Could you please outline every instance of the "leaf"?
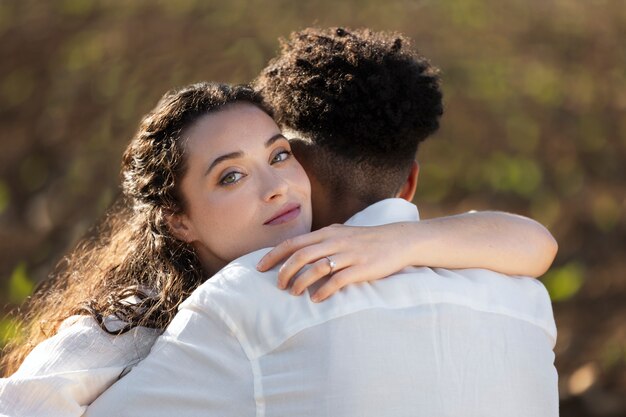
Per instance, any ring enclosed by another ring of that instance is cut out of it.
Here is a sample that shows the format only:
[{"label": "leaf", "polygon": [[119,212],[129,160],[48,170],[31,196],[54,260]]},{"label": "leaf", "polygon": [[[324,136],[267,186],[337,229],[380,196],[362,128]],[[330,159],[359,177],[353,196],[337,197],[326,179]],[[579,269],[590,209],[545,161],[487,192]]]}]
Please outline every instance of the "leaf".
[{"label": "leaf", "polygon": [[17,337],[18,333],[19,322],[13,319],[7,318],[2,318],[0,321],[0,347],[5,346],[8,342]]},{"label": "leaf", "polygon": [[27,275],[26,265],[23,261],[17,265],[13,271],[9,281],[9,300],[16,304],[23,302],[25,298],[31,295],[34,288],[34,284]]},{"label": "leaf", "polygon": [[9,190],[5,183],[4,182],[0,180],[0,214],[1,214],[5,211],[9,204],[10,200],[10,195]]},{"label": "leaf", "polygon": [[548,291],[553,302],[563,301],[568,299],[575,295],[580,289],[584,281],[584,275],[582,266],[576,262],[571,262],[561,267],[554,269],[548,272],[542,280]]}]

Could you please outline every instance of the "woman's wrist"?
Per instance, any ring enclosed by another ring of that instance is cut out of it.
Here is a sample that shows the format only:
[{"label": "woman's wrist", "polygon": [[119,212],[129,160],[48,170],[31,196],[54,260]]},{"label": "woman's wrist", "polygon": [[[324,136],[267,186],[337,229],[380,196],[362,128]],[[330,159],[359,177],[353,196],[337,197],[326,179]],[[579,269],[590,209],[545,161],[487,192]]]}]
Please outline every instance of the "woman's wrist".
[{"label": "woman's wrist", "polygon": [[402,251],[404,254],[403,259],[405,267],[412,266],[437,266],[440,249],[438,245],[438,236],[434,232],[431,224],[427,221],[420,221],[416,222],[407,222],[402,224],[403,231],[401,240],[409,242]]}]

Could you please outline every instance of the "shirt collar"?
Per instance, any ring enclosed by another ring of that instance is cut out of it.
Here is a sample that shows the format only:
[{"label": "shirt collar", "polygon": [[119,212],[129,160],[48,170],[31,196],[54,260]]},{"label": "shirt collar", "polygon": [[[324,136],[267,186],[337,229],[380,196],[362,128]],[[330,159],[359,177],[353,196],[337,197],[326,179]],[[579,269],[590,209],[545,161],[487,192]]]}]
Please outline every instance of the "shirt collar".
[{"label": "shirt collar", "polygon": [[417,207],[413,204],[403,199],[397,198],[389,198],[373,204],[352,216],[345,224],[352,226],[376,226],[391,223],[407,221],[419,221],[419,213]]}]

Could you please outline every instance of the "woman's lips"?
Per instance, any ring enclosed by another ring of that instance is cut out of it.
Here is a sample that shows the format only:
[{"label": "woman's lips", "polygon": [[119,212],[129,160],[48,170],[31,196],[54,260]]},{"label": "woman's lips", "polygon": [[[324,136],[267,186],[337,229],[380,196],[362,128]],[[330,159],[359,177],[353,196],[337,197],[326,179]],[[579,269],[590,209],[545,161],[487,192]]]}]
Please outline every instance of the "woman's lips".
[{"label": "woman's lips", "polygon": [[300,205],[296,204],[289,204],[282,209],[274,216],[264,223],[264,225],[276,225],[285,223],[290,221],[294,219],[300,215],[301,209]]}]

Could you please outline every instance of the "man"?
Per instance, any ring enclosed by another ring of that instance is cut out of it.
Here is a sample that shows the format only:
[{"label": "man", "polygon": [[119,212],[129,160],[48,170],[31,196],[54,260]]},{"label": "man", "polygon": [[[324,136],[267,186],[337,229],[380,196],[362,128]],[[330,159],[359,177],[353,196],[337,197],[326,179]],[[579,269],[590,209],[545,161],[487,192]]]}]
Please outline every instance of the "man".
[{"label": "man", "polygon": [[[304,297],[293,297],[275,288],[276,272],[261,274],[254,267],[266,251],[258,251],[235,261],[193,293],[146,359],[92,404],[86,415],[265,416],[557,416],[558,404],[553,351],[556,335],[549,297],[539,282],[526,278],[513,278],[483,270],[407,269],[387,279],[348,287],[319,305]],[[298,155],[311,178],[313,192],[322,198],[313,201],[315,228],[338,222],[363,226],[419,219],[416,208],[411,203],[419,171],[413,160],[419,143],[436,130],[442,110],[438,74],[428,61],[412,52],[403,37],[362,31],[308,29],[294,34],[258,79],[257,86],[275,111],[277,120],[296,143]],[[329,273],[340,268],[331,258],[328,262]]]}]

